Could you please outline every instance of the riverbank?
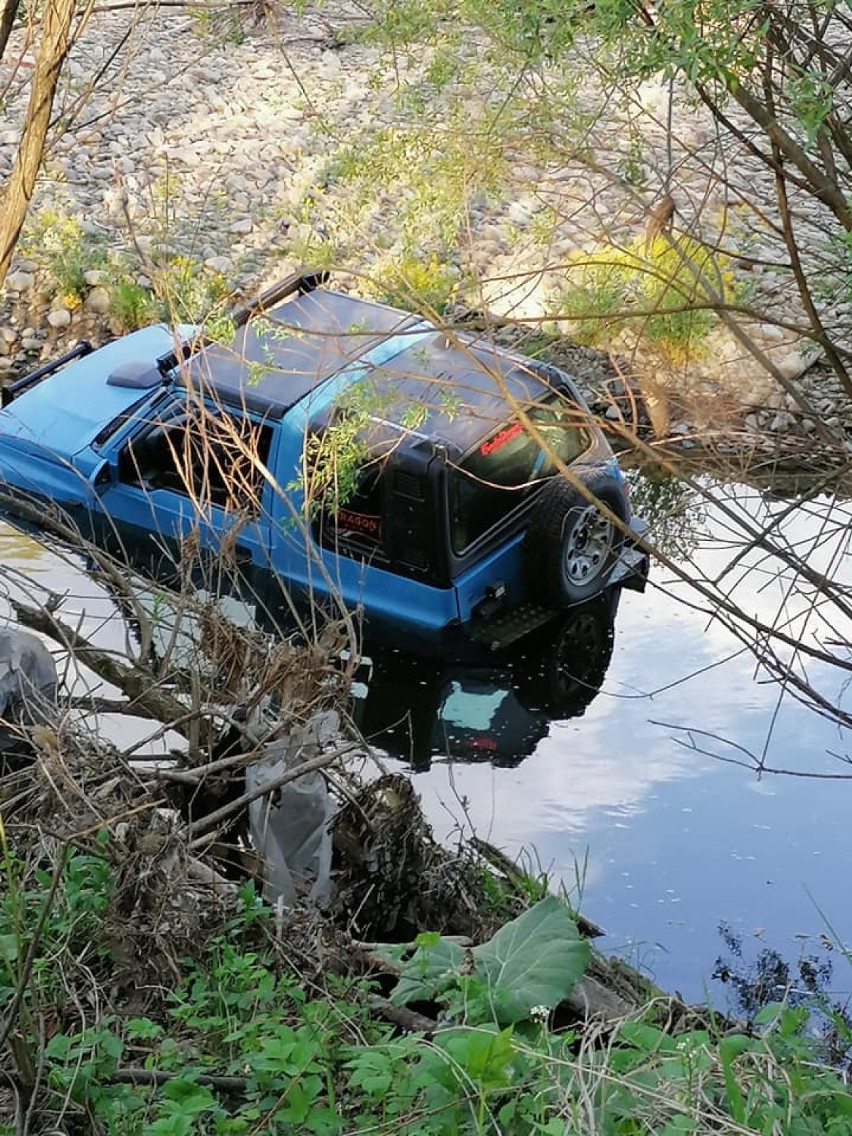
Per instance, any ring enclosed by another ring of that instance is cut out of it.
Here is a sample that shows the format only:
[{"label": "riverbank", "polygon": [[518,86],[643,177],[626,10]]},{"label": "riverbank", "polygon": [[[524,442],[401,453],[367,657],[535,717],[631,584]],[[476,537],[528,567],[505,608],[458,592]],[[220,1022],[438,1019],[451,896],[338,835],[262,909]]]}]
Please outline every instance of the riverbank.
[{"label": "riverbank", "polygon": [[[347,691],[321,649],[280,646],[264,661],[290,695],[262,746],[243,737],[237,753],[203,749],[212,720],[211,662],[221,700],[240,644],[240,674],[255,674],[246,631],[220,625],[218,637],[206,632],[203,668],[177,669],[75,643],[70,664],[107,677],[118,698],[66,698],[29,733],[34,747],[0,782],[3,890],[0,896],[0,1025],[9,1057],[0,1080],[0,1123],[16,1133],[48,1127],[69,1135],[113,1128],[125,1134],[270,1130],[327,1133],[384,1132],[409,1136],[525,1136],[532,1130],[617,1134],[640,1122],[657,1132],[732,1133],[797,1122],[822,1132],[852,1113],[852,1097],[831,1062],[844,1062],[849,1039],[839,1016],[831,1036],[815,1037],[803,1009],[777,1002],[742,1024],[665,995],[630,966],[595,953],[585,937],[597,931],[534,879],[481,840],[462,840],[449,850],[435,844],[408,778],[382,773],[352,749],[361,740],[338,731],[336,714]],[[121,713],[168,724],[195,741],[155,769],[138,744],[121,752],[96,726]],[[266,862],[231,843],[252,817],[243,789],[278,786],[266,807]],[[308,816],[327,818],[331,854],[293,855],[292,825]],[[66,650],[73,637],[60,604],[52,610],[18,606],[19,617]],[[186,697],[193,689],[206,695],[188,718]],[[273,847],[290,849],[273,872]]]},{"label": "riverbank", "polygon": [[[15,1133],[46,1127],[68,1135],[114,1129],[124,1134],[273,1131],[327,1134],[373,1131],[405,1136],[526,1136],[532,1130],[614,1134],[641,1123],[656,1132],[737,1133],[803,1125],[810,1131],[841,1131],[852,1106],[845,1081],[829,1062],[844,1061],[849,1035],[814,1037],[804,1010],[777,1001],[741,1025],[663,995],[629,967],[591,952],[570,909],[484,845],[437,850],[405,780],[385,777],[352,791],[334,823],[335,889],[322,910],[300,898],[292,907],[263,901],[260,885],[229,869],[162,800],[177,781],[144,779],[97,738],[43,728],[25,781],[3,781],[3,891],[0,897],[0,1021],[8,1054],[0,1081],[0,1125]],[[340,787],[341,764],[329,760],[325,770]],[[357,927],[379,934],[378,942],[354,936]],[[418,876],[405,881],[399,872],[417,862]]]}]

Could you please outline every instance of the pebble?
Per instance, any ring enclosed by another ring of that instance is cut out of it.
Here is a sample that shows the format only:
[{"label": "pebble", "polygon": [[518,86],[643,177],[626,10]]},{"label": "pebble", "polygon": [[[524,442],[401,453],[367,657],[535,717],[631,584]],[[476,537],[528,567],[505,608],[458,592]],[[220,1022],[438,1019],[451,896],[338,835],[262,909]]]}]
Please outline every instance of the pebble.
[{"label": "pebble", "polygon": [[110,311],[111,301],[110,292],[104,286],[95,286],[89,293],[85,300],[85,307],[88,312],[95,314],[105,314]]},{"label": "pebble", "polygon": [[26,292],[32,289],[35,285],[35,276],[28,272],[18,270],[8,274],[6,278],[6,287],[8,291],[19,293]]},{"label": "pebble", "polygon": [[70,325],[71,321],[71,312],[62,306],[51,310],[47,316],[47,323],[54,329],[61,329]]},{"label": "pebble", "polygon": [[205,266],[213,271],[228,276],[233,270],[234,266],[232,260],[225,256],[212,255],[205,260]]}]

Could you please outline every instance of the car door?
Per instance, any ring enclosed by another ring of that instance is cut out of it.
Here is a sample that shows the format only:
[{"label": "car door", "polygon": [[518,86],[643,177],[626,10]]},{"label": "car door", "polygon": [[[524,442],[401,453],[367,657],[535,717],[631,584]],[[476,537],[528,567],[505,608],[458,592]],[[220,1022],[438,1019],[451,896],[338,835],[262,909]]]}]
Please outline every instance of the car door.
[{"label": "car door", "polygon": [[138,541],[137,549],[163,552],[168,556],[182,556],[188,548],[219,557],[224,552],[235,566],[267,566],[270,541],[268,509],[264,506],[268,490],[263,472],[270,458],[273,436],[272,426],[239,411],[185,397],[160,406],[119,444],[109,461],[109,478],[98,487],[105,519],[118,538]]}]

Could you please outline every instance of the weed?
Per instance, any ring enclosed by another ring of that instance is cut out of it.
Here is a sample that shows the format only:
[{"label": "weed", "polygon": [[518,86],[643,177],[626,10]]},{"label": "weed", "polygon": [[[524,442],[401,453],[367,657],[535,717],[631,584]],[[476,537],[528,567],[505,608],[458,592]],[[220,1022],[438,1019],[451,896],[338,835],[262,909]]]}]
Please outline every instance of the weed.
[{"label": "weed", "polygon": [[376,299],[393,305],[420,312],[428,316],[440,315],[445,312],[451,300],[458,281],[458,274],[454,267],[440,260],[436,254],[432,254],[426,261],[412,256],[405,256],[390,262],[380,269],[373,282],[372,290]]},{"label": "weed", "polygon": [[568,264],[566,285],[556,294],[550,312],[569,323],[572,337],[584,344],[599,345],[611,339],[618,329],[629,324],[671,361],[681,361],[700,351],[715,321],[711,302],[716,295],[729,300],[734,292],[733,276],[726,264],[692,238],[671,239],[660,233],[647,247],[640,240],[623,249],[608,248],[574,256]]},{"label": "weed", "polygon": [[154,281],[154,288],[168,318],[175,322],[195,322],[205,316],[228,295],[227,282],[222,274],[207,272],[193,257],[186,255],[171,255],[159,270]]},{"label": "weed", "polygon": [[65,306],[72,309],[79,306],[87,291],[85,272],[106,264],[105,251],[102,245],[84,232],[78,220],[51,206],[30,217],[20,244],[20,251],[39,266],[54,285]]},{"label": "weed", "polygon": [[[391,1001],[436,1001],[445,1025],[431,1036],[395,1033],[371,1014],[372,986],[361,978],[331,978],[320,992],[284,967],[265,932],[272,913],[244,886],[238,909],[210,942],[176,967],[171,987],[147,1014],[98,1002],[80,1003],[73,1018],[65,1012],[71,960],[79,956],[87,968],[108,958],[105,918],[113,893],[103,834],[91,853],[72,852],[65,858],[37,950],[19,1031],[43,1070],[38,1108],[68,1111],[107,1136],[167,1136],[209,1133],[242,1136],[250,1132],[295,1132],[327,1136],[370,1129],[408,1136],[527,1136],[534,1133],[615,1136],[753,1131],[852,1134],[852,1097],[835,1071],[819,1063],[805,1008],[774,1003],[757,1014],[752,1035],[695,1028],[673,1036],[640,1016],[615,1027],[606,1045],[595,1045],[573,1030],[554,1031],[549,1014],[583,972],[587,951],[565,906],[551,895],[505,926],[490,941],[470,950],[434,934],[420,935],[413,954],[396,947],[400,977]],[[13,857],[1,838],[3,890],[0,906],[0,1011],[21,979],[21,956],[45,910],[48,874]],[[38,1041],[45,1020],[52,1022],[49,1037]]]},{"label": "weed", "polygon": [[111,311],[123,332],[134,330],[154,321],[159,314],[157,303],[150,291],[130,280],[120,280],[111,288]]}]

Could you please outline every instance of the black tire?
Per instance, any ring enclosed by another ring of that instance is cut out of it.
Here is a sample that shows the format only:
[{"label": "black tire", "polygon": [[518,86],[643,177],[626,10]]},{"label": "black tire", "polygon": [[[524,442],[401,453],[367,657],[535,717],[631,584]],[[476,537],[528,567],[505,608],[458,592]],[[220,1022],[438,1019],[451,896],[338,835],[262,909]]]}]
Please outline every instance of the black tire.
[{"label": "black tire", "polygon": [[[524,542],[525,571],[530,599],[554,610],[561,610],[591,598],[604,588],[622,542],[622,533],[596,506],[588,501],[566,479],[556,476],[542,489],[535,503]],[[599,477],[585,481],[590,491],[622,521],[628,521],[628,506],[620,486],[610,478]]]},{"label": "black tire", "polygon": [[516,672],[518,698],[527,710],[568,718],[582,715],[599,692],[604,680],[613,654],[615,604],[610,596],[602,596],[599,600],[583,605],[561,617],[533,637]]}]

